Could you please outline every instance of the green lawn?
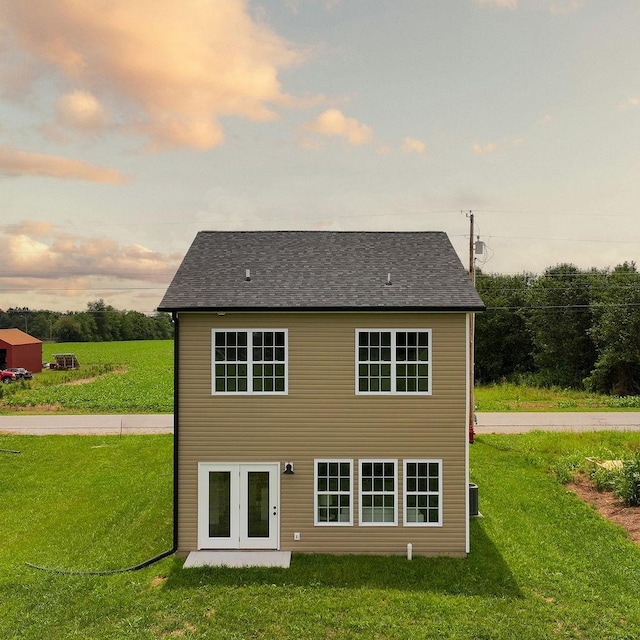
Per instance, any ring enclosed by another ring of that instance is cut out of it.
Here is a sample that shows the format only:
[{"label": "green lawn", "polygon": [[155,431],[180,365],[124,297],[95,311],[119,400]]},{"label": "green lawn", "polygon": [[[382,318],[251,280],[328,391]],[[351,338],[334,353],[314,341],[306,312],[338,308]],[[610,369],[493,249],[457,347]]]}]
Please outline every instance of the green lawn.
[{"label": "green lawn", "polygon": [[605,521],[556,482],[549,470],[557,459],[610,452],[616,456],[640,447],[640,434],[532,434],[512,436],[479,436],[470,451],[472,478],[480,487],[480,509],[484,517],[472,520],[472,552],[466,560],[439,558],[336,557],[294,555],[291,569],[181,569],[182,561],[171,557],[140,571],[102,576],[53,573],[31,569],[25,562],[61,569],[105,570],[131,566],[171,546],[171,436],[94,437],[90,436],[0,436],[0,447],[22,453],[0,452],[0,501],[2,517],[0,555],[0,637],[42,640],[127,638],[296,639],[520,639],[579,638],[636,640],[640,635],[640,548],[628,541],[623,531]]},{"label": "green lawn", "polygon": [[505,382],[505,383],[476,386],[474,392],[477,411],[496,412],[523,411],[601,411],[640,410],[640,396],[617,397],[577,390],[554,387],[548,388],[536,387]]}]

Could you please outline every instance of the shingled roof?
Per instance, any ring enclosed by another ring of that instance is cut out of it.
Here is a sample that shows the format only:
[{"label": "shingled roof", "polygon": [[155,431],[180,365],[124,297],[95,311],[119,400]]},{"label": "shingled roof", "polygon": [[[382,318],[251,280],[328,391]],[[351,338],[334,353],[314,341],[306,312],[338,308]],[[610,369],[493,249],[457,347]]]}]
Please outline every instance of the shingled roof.
[{"label": "shingled roof", "polygon": [[315,231],[251,231],[245,232],[203,231],[198,233],[159,306],[159,311],[206,310],[374,310],[481,311],[484,307],[445,232],[337,232]]}]

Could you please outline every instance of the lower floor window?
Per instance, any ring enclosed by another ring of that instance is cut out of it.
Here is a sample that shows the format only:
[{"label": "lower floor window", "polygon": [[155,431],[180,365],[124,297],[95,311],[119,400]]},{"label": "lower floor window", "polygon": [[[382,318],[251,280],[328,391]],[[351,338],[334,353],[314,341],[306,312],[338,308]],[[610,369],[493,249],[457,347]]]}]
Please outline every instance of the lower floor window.
[{"label": "lower floor window", "polygon": [[[358,466],[358,508],[359,524],[365,526],[393,526],[398,524],[399,501],[398,496],[398,460],[361,459]],[[403,461],[402,525],[407,526],[442,526],[442,459],[408,459]],[[314,520],[316,525],[339,526],[353,526],[354,462],[349,459],[316,459],[314,477]]]},{"label": "lower floor window", "polygon": [[442,524],[442,467],[441,460],[404,460],[404,500],[405,524],[409,526],[436,526]]},{"label": "lower floor window", "polygon": [[397,525],[396,506],[396,474],[397,460],[360,460],[360,525],[372,524],[379,525]]},{"label": "lower floor window", "polygon": [[352,460],[315,460],[315,525],[352,525],[352,490],[353,478],[352,471],[353,465]]}]

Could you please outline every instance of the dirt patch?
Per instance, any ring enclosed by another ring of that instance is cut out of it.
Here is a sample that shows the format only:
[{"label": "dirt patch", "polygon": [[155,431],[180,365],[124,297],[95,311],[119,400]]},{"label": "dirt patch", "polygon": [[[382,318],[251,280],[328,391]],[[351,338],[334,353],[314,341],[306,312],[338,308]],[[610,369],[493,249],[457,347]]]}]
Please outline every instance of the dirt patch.
[{"label": "dirt patch", "polygon": [[[80,385],[87,384],[91,383],[107,374],[102,374],[94,376],[83,378],[78,378],[78,379],[63,383],[66,386],[75,386]],[[120,369],[115,369],[109,372],[111,374],[123,374],[127,373],[127,370],[123,368],[118,368]]]},{"label": "dirt patch", "polygon": [[581,499],[594,507],[601,516],[623,527],[628,533],[631,540],[640,545],[640,507],[625,507],[618,497],[609,492],[597,491],[587,477],[580,477],[573,483],[567,484],[566,488],[572,491]]},{"label": "dirt patch", "polygon": [[77,386],[91,383],[98,379],[98,375],[93,377],[85,378],[78,379],[64,383],[64,386]]},{"label": "dirt patch", "polygon": [[[26,407],[18,406],[10,406],[10,413],[32,414],[36,415],[61,412],[63,409],[59,402],[54,404],[43,404],[24,406]],[[8,410],[8,407],[0,402],[0,408],[4,410]]]}]

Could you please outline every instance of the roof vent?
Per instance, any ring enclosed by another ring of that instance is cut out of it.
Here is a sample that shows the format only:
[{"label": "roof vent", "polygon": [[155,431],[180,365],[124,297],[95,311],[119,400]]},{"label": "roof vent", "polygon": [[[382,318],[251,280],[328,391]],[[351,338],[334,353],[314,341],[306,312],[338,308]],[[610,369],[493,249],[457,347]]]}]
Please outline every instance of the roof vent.
[{"label": "roof vent", "polygon": [[250,269],[246,269],[245,274],[245,281],[247,282],[251,281],[251,274]]},{"label": "roof vent", "polygon": [[391,286],[392,284],[391,277],[391,273],[388,273],[387,276],[386,286]]}]

